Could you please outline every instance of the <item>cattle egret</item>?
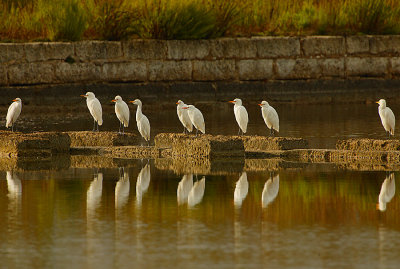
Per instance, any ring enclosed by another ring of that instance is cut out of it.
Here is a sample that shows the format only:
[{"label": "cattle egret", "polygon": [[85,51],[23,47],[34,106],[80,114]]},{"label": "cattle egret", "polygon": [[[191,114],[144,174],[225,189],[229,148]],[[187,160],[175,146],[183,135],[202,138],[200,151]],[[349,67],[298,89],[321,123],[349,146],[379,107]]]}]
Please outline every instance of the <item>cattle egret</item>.
[{"label": "cattle egret", "polygon": [[135,104],[139,107],[137,107],[136,115],[136,119],[138,130],[141,135],[149,145],[150,135],[150,124],[148,119],[142,112],[142,102],[138,99],[133,100],[135,101],[130,101],[130,103]]},{"label": "cattle egret", "polygon": [[196,205],[201,202],[204,195],[205,187],[205,177],[203,176],[201,180],[194,183],[194,184],[192,188],[189,193],[188,198],[188,206],[191,207],[195,206]]},{"label": "cattle egret", "polygon": [[266,182],[263,189],[262,196],[262,207],[265,208],[275,199],[279,191],[279,175],[277,175],[277,176],[269,178]]},{"label": "cattle egret", "polygon": [[395,177],[393,173],[390,174],[390,175],[386,177],[386,178],[382,184],[378,200],[378,205],[375,207],[381,211],[385,211],[386,209],[386,204],[389,203],[394,196],[395,194]]},{"label": "cattle egret", "polygon": [[193,128],[192,122],[191,121],[188,115],[188,111],[182,108],[187,106],[183,101],[179,100],[178,99],[177,106],[177,114],[180,121],[184,127],[184,134],[186,133],[186,129],[189,131],[187,132],[192,132]]},{"label": "cattle egret", "polygon": [[261,108],[262,116],[267,127],[271,130],[271,135],[274,135],[274,131],[275,129],[278,133],[279,131],[279,118],[277,113],[276,110],[265,101],[262,101],[259,105]]},{"label": "cattle egret", "polygon": [[94,93],[92,92],[88,92],[84,95],[81,95],[81,96],[86,98],[86,100],[87,106],[94,120],[94,126],[93,131],[96,131],[96,122],[97,124],[97,131],[99,131],[99,124],[100,126],[103,124],[102,113],[102,107],[98,99],[96,98]]},{"label": "cattle egret", "polygon": [[115,102],[115,112],[117,117],[120,122],[119,132],[117,133],[121,133],[120,128],[121,130],[121,124],[123,129],[122,134],[124,134],[124,127],[128,127],[129,123],[130,112],[129,109],[128,105],[122,100],[121,96],[117,95],[112,101],[113,102]]},{"label": "cattle egret", "polygon": [[237,122],[239,126],[239,130],[238,135],[240,135],[240,131],[242,131],[242,135],[243,134],[247,132],[248,118],[248,114],[246,109],[242,104],[242,100],[237,98],[232,101],[228,101],[234,104],[234,114]]},{"label": "cattle egret", "polygon": [[205,133],[205,124],[203,115],[199,109],[198,109],[193,105],[189,105],[185,107],[183,107],[183,109],[187,109],[189,117],[193,125],[196,129],[196,137],[199,129],[204,135]]},{"label": "cattle egret", "polygon": [[129,174],[122,169],[122,174],[120,173],[118,182],[116,183],[115,190],[115,208],[118,209],[124,206],[127,202],[129,197],[130,187]]},{"label": "cattle egret", "polygon": [[389,137],[394,135],[395,123],[395,117],[393,112],[390,108],[386,106],[386,102],[384,99],[381,99],[375,103],[378,103],[379,105],[378,110],[381,120],[383,126],[385,130],[389,133]]},{"label": "cattle egret", "polygon": [[12,104],[9,106],[6,118],[6,128],[12,127],[12,131],[14,131],[14,124],[18,118],[21,112],[22,108],[22,102],[20,98],[15,98],[17,99],[14,99]]},{"label": "cattle egret", "polygon": [[245,172],[243,172],[240,177],[238,181],[236,182],[236,186],[234,192],[234,203],[236,207],[240,207],[241,206],[243,201],[246,197],[248,193],[248,189],[249,185],[247,179],[247,173]]}]

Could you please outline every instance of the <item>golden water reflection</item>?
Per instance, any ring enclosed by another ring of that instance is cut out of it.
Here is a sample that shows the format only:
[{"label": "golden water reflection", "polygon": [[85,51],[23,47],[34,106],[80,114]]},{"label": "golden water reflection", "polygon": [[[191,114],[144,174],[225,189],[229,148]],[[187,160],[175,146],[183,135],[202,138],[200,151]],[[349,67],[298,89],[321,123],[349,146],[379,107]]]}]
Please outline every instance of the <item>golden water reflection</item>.
[{"label": "golden water reflection", "polygon": [[[346,267],[350,264],[355,268],[395,268],[400,262],[397,247],[400,237],[400,202],[393,181],[396,173],[387,175],[383,172],[364,172],[328,170],[323,172],[314,170],[283,170],[271,175],[268,171],[253,173],[235,173],[223,176],[179,175],[155,169],[151,163],[144,165],[140,163],[129,168],[117,169],[75,169],[56,171],[28,172],[0,172],[0,222],[0,256],[3,266],[8,268],[29,266],[42,267],[57,264],[57,268],[67,268],[73,264],[80,268],[128,268],[155,267],[161,264],[165,267],[202,267],[219,265],[223,267],[290,267],[297,268]],[[382,180],[390,192],[385,211],[376,210],[376,203],[381,200]],[[136,186],[136,192],[129,191]]]}]

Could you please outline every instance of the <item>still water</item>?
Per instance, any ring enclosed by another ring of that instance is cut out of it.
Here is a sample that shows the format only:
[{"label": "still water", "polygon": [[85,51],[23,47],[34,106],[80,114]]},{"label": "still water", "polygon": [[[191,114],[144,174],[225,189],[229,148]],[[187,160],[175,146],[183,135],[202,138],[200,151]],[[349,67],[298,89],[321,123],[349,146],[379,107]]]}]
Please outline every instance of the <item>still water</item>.
[{"label": "still water", "polygon": [[151,268],[155,267],[170,268],[338,268],[398,268],[400,263],[398,244],[400,240],[400,201],[395,180],[399,173],[390,175],[385,172],[365,172],[338,170],[333,166],[309,167],[298,170],[282,170],[272,174],[267,171],[220,175],[176,175],[171,172],[158,170],[152,162],[133,161],[131,166],[123,169],[72,169],[57,171],[25,172],[0,171],[0,253],[1,267],[8,268]]}]

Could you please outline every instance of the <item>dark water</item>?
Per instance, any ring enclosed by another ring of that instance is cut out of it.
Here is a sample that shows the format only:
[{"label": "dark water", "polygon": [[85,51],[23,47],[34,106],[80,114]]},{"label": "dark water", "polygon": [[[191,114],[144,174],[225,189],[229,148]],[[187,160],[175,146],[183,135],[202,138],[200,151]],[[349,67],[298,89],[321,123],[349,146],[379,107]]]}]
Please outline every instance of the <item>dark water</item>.
[{"label": "dark water", "polygon": [[[378,112],[378,104],[323,104],[319,105],[303,104],[272,104],[278,112],[280,120],[280,136],[301,137],[308,139],[311,147],[328,148],[334,148],[337,140],[356,137],[381,138],[386,138],[386,134],[381,124]],[[80,130],[93,130],[93,121],[86,107],[85,101],[81,99],[82,102],[72,106],[41,111],[29,111],[29,106],[24,114],[24,108],[17,126],[21,131],[57,131]],[[207,133],[228,135],[237,134],[238,128],[233,112],[233,105],[227,102],[213,102],[209,103],[196,103],[196,107],[202,111],[205,119]],[[176,115],[176,104],[172,104],[152,102],[143,104],[143,111],[150,120],[152,137],[161,132],[182,132],[183,128]],[[269,132],[262,118],[260,109],[256,102],[244,103],[247,108],[249,115],[248,135],[268,135]],[[113,105],[105,103],[103,107],[103,115],[104,123],[100,130],[118,131],[119,123],[115,115]],[[136,107],[130,106],[131,114],[131,122],[127,131],[137,133],[135,118]],[[400,104],[395,103],[390,105],[395,114],[400,110]]]},{"label": "dark water", "polygon": [[388,184],[384,190],[394,196],[385,205],[386,211],[376,210],[382,183],[388,175],[384,172],[354,172],[331,169],[308,169],[274,172],[272,181],[269,172],[249,173],[245,175],[233,174],[222,176],[184,176],[156,170],[151,161],[147,166],[138,162],[128,169],[72,169],[60,171],[28,172],[2,172],[0,184],[0,257],[3,268],[72,268],[149,268],[153,267],[174,268],[233,268],[398,268],[400,261],[398,246],[400,239],[400,200],[396,188]]},{"label": "dark water", "polygon": [[[400,260],[398,245],[400,241],[400,201],[393,178],[384,172],[367,172],[340,170],[332,166],[315,166],[298,169],[283,169],[271,175],[270,171],[239,174],[185,176],[157,169],[152,160],[147,167],[145,162],[133,160],[128,168],[120,169],[73,169],[54,171],[0,171],[0,267],[7,268],[213,268],[399,268]],[[337,139],[356,137],[385,138],[385,133],[379,120],[376,104],[317,105],[279,104],[274,105],[280,116],[280,136],[294,136],[307,138],[313,147],[333,148]],[[19,127],[21,131],[42,130],[91,130],[92,122],[84,102],[75,106],[53,112],[33,112],[26,108],[21,116]],[[233,114],[233,106],[227,103],[216,102],[195,104],[203,111],[206,122],[206,132],[213,134],[236,134],[238,129]],[[152,128],[152,137],[159,132],[181,132],[182,128],[177,118],[174,104],[150,105],[144,103],[143,112],[148,115]],[[267,131],[257,104],[246,104],[250,119],[248,131],[250,135],[264,135]],[[117,130],[118,124],[111,105],[104,105],[104,130]],[[128,131],[137,132],[134,117],[135,108],[131,108],[132,121]],[[395,103],[391,107],[395,113],[400,110]],[[381,203],[376,208],[382,188]],[[397,171],[393,177],[400,177]]]}]

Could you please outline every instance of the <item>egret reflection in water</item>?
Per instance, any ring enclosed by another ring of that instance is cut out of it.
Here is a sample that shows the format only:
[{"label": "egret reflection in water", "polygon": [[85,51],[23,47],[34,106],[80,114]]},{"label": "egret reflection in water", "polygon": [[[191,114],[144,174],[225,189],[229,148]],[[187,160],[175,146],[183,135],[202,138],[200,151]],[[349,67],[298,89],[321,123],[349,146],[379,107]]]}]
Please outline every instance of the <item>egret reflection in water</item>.
[{"label": "egret reflection in water", "polygon": [[7,185],[8,191],[8,195],[9,199],[15,201],[21,198],[22,190],[22,186],[21,181],[16,174],[10,171],[7,171],[6,174]]},{"label": "egret reflection in water", "polygon": [[136,194],[137,204],[140,205],[142,201],[143,194],[146,193],[150,183],[151,174],[150,171],[150,165],[148,164],[146,164],[141,170],[138,175],[137,179],[136,188]]},{"label": "egret reflection in water", "polygon": [[103,173],[98,172],[94,176],[94,180],[91,182],[89,187],[87,191],[87,212],[89,213],[93,213],[99,206],[101,201],[102,193]]},{"label": "egret reflection in water", "polygon": [[275,199],[279,191],[279,174],[273,177],[271,176],[266,182],[263,189],[262,196],[262,207],[265,208]]},{"label": "egret reflection in water", "polygon": [[246,197],[248,193],[248,189],[249,185],[247,179],[247,173],[245,172],[243,172],[240,177],[238,181],[237,180],[236,185],[234,193],[234,203],[236,207],[240,207],[241,206],[243,201]]},{"label": "egret reflection in water", "polygon": [[390,173],[389,176],[387,176],[382,184],[378,200],[377,208],[381,211],[385,211],[386,209],[386,204],[389,203],[394,196],[395,192],[395,178],[394,173]]},{"label": "egret reflection in water", "polygon": [[182,178],[178,185],[177,192],[177,201],[179,205],[184,204],[187,202],[188,197],[189,193],[193,187],[193,175],[191,174],[185,174]]},{"label": "egret reflection in water", "polygon": [[194,183],[193,187],[192,188],[189,193],[188,198],[188,205],[191,207],[193,207],[201,202],[204,195],[205,187],[205,176],[203,176],[202,179]]},{"label": "egret reflection in water", "polygon": [[115,187],[115,208],[118,209],[124,206],[127,202],[129,197],[130,189],[130,184],[129,175],[123,168],[122,170],[122,174],[120,169],[119,173],[119,179]]}]

